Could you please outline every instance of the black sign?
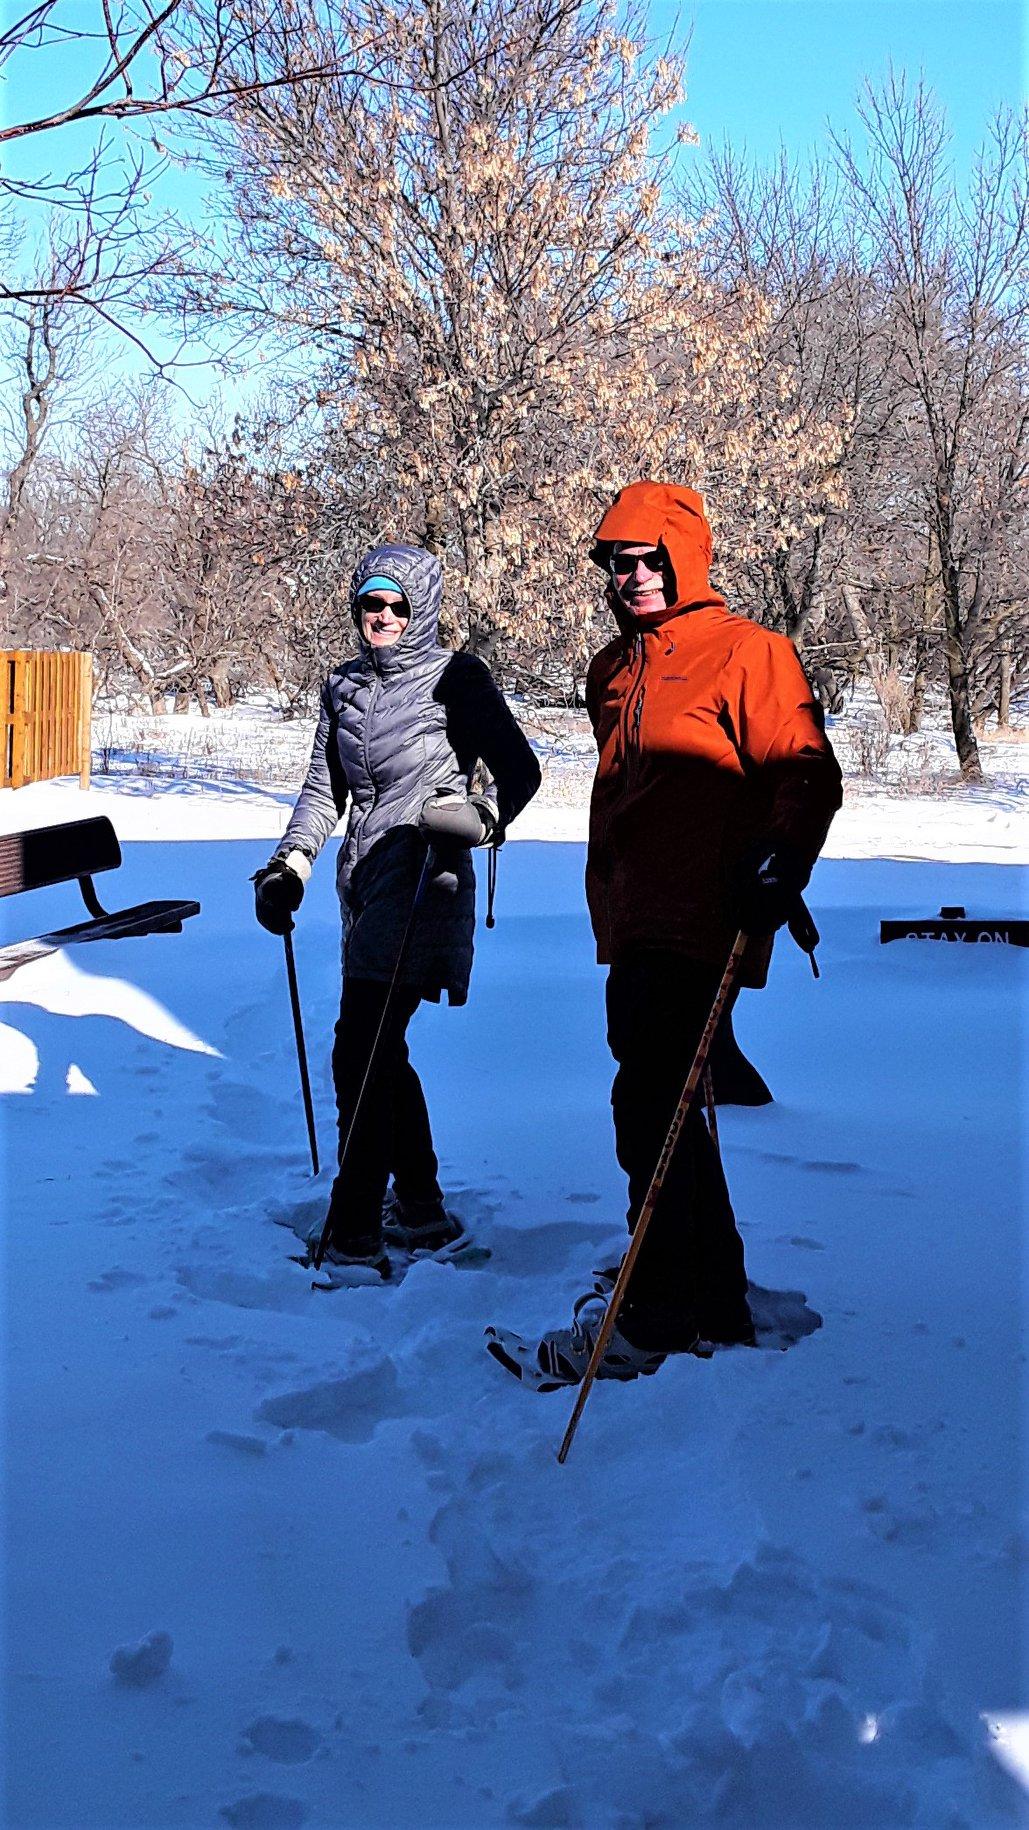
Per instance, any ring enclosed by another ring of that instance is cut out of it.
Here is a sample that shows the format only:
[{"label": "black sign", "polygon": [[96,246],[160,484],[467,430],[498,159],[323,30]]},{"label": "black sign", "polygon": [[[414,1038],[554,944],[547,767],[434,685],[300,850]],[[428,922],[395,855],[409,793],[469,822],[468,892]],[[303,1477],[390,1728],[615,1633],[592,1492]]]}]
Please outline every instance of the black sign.
[{"label": "black sign", "polygon": [[880,924],[880,940],[882,944],[901,939],[913,939],[972,944],[1002,943],[1029,948],[1029,919],[1000,917],[995,919],[981,919],[950,916],[912,920],[883,920]]}]

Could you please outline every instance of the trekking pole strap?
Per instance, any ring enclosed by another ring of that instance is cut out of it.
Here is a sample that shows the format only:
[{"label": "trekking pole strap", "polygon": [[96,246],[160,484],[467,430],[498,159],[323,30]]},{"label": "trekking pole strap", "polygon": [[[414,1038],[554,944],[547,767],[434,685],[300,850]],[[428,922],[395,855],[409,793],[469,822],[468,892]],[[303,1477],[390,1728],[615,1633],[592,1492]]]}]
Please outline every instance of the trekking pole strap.
[{"label": "trekking pole strap", "polygon": [[717,1115],[713,1073],[710,1061],[705,1064],[703,1076],[703,1083],[708,1130],[717,1151],[720,1157],[720,1147],[718,1131]]},{"label": "trekking pole strap", "polygon": [[814,977],[819,979],[820,973],[814,951],[820,943],[820,933],[802,896],[798,893],[795,904],[787,923],[789,933],[797,945],[808,956]]}]

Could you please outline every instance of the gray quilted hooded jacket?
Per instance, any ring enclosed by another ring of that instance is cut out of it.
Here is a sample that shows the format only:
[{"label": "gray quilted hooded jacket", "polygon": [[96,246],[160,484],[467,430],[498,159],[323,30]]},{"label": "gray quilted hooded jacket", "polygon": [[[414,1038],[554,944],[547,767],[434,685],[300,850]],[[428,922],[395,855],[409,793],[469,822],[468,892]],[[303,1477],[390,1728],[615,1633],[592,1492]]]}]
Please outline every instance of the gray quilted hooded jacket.
[{"label": "gray quilted hooded jacket", "polygon": [[[312,863],[350,805],[350,817],[337,863],[337,883],[343,918],[343,967],[347,976],[389,981],[392,977],[426,851],[417,823],[426,798],[444,790],[466,795],[480,759],[493,779],[484,792],[498,815],[497,844],[506,826],[538,789],[541,774],[532,751],[483,662],[439,646],[438,625],[443,585],[440,561],[420,547],[387,544],[367,553],[352,576],[350,605],[360,633],[355,597],[364,581],[380,573],[396,581],[411,609],[407,628],[394,645],[374,650],[361,639],[359,655],[331,672],[322,686],[319,720],[308,773],[275,856],[299,852]],[[472,960],[475,899],[474,871],[468,849],[435,850],[433,870],[413,925],[401,980],[436,1001],[445,989],[452,1004],[465,1002]]]}]

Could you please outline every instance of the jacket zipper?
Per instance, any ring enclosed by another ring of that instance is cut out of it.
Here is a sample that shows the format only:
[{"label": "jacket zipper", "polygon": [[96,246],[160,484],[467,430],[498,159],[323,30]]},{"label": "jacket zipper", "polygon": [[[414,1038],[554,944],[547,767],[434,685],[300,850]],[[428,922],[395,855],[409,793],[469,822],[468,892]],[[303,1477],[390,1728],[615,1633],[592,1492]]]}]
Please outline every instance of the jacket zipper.
[{"label": "jacket zipper", "polygon": [[[633,637],[633,646],[638,652],[637,668],[627,690],[619,720],[622,752],[622,799],[628,791],[631,756],[638,757],[640,752],[640,727],[646,687],[644,679],[646,663],[644,638],[641,634]],[[610,879],[605,877],[604,892],[609,932],[611,926]],[[604,829],[602,844],[606,844],[611,818],[610,813]]]},{"label": "jacket zipper", "polygon": [[[642,684],[645,665],[645,653],[642,635],[638,635],[633,637],[633,647],[638,651],[638,659],[636,671],[625,694],[620,721],[621,729],[622,755],[627,768],[632,739],[630,733],[630,707],[634,718],[636,710],[634,700],[634,696]],[[632,735],[638,739],[638,724],[633,725]]]},{"label": "jacket zipper", "polygon": [[638,695],[635,703],[632,720],[632,733],[634,752],[637,763],[639,762],[641,755],[640,733],[642,713],[646,690],[645,683],[641,683]]},{"label": "jacket zipper", "polygon": [[641,634],[633,639],[638,645],[639,658],[637,670],[626,697],[623,719],[623,744],[625,760],[625,785],[627,789],[631,763],[640,761],[640,730],[643,706],[646,690],[645,678],[646,666],[646,655],[644,638]]},{"label": "jacket zipper", "polygon": [[370,692],[365,719],[363,746],[364,761],[367,775],[371,784],[372,794],[364,819],[368,818],[373,810],[377,799],[377,785],[371,764],[369,747],[373,709],[378,696],[381,684],[381,679],[376,668]]}]

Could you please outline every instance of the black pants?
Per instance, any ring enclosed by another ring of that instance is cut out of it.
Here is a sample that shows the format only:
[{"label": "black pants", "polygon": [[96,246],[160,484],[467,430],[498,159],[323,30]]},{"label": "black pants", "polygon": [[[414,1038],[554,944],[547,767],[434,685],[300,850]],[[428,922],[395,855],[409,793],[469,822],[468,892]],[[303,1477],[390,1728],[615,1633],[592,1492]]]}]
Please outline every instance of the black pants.
[{"label": "black pants", "polygon": [[[704,1118],[703,1095],[698,1095],[682,1130],[634,1271],[621,1319],[630,1340],[647,1332],[651,1317],[657,1332],[688,1333],[694,1320],[704,1334],[720,1339],[747,1319],[744,1254],[720,1160]],[[667,951],[639,951],[611,968],[607,988],[608,1043],[618,1064],[612,1095],[617,1157],[629,1181],[628,1228],[633,1231],[720,981],[720,971]]]},{"label": "black pants", "polygon": [[386,982],[349,978],[344,980],[339,1018],[335,1030],[332,1064],[339,1128],[339,1170],[333,1186],[331,1243],[345,1250],[352,1241],[381,1238],[381,1209],[391,1173],[399,1197],[413,1201],[439,1199],[438,1166],[423,1089],[407,1053],[406,1029],[420,1000],[416,990],[401,986],[396,988],[352,1137],[351,1126],[388,991]]}]

